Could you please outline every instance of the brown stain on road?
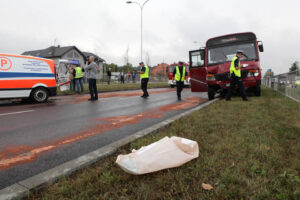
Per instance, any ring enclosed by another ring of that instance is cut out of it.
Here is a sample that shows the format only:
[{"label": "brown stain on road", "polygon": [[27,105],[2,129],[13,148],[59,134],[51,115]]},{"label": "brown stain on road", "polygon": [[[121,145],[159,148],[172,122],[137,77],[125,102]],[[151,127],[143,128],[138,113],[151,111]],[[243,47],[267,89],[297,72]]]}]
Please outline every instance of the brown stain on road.
[{"label": "brown stain on road", "polygon": [[[76,95],[71,95],[61,96],[51,97],[48,101],[48,102],[41,104],[31,104],[33,103],[26,104],[22,104],[20,99],[15,99],[11,101],[7,101],[7,103],[1,104],[0,105],[0,113],[11,112],[16,112],[23,109],[26,109],[38,107],[45,107],[61,105],[82,103],[83,102],[87,101],[90,97],[90,96],[86,94],[82,95],[78,95],[74,94]],[[129,97],[138,96],[142,95],[142,92],[138,91],[125,91],[123,92],[119,92],[99,93],[99,99],[103,98],[124,97]],[[167,88],[169,89],[164,89],[156,91],[149,91],[149,94],[157,94],[174,92],[175,90],[176,89]],[[9,109],[12,105],[15,109],[8,111],[4,111],[9,107]]]},{"label": "brown stain on road", "polygon": [[[119,93],[102,93],[104,94],[99,93],[99,98],[106,98],[123,97],[129,97],[138,96],[142,95],[142,92],[121,92]],[[75,98],[73,97],[72,101],[67,104],[75,104],[87,101],[90,97],[91,96],[86,95],[84,96],[75,96]],[[155,91],[150,91],[149,94],[157,94],[173,92],[176,91],[173,89],[169,89],[165,90]]]},{"label": "brown stain on road", "polygon": [[93,121],[97,124],[91,128],[71,135],[49,143],[41,146],[32,147],[28,146],[17,146],[5,148],[0,152],[0,170],[6,169],[20,164],[27,163],[33,161],[41,154],[46,152],[60,147],[64,145],[76,142],[87,138],[93,136],[128,125],[135,124],[150,118],[163,118],[165,113],[171,111],[187,109],[196,106],[205,101],[205,99],[194,97],[192,98],[188,98],[186,101],[182,101],[177,103],[165,105],[160,107],[156,109],[148,110],[147,112],[130,115],[118,116],[105,118],[93,119]]}]

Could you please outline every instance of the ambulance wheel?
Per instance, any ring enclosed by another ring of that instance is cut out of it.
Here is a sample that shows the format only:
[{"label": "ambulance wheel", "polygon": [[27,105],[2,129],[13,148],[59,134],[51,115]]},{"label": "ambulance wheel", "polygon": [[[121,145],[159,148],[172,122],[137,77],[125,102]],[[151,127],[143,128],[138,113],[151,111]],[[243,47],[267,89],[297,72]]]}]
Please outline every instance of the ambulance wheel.
[{"label": "ambulance wheel", "polygon": [[213,100],[215,97],[215,91],[213,87],[208,87],[208,96],[209,100]]},{"label": "ambulance wheel", "polygon": [[40,87],[35,89],[34,89],[31,94],[31,98],[34,102],[38,103],[42,103],[46,102],[49,96],[48,91],[44,88]]}]

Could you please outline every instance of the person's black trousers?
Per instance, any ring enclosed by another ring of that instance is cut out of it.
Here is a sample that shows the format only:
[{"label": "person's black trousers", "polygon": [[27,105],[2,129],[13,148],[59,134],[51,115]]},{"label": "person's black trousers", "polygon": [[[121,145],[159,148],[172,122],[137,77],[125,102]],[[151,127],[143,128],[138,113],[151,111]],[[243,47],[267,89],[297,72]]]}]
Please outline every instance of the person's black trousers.
[{"label": "person's black trousers", "polygon": [[181,98],[181,93],[183,89],[184,85],[184,82],[180,81],[176,81],[177,93],[177,97],[180,98]]},{"label": "person's black trousers", "polygon": [[227,93],[226,100],[230,100],[232,95],[232,93],[235,89],[235,87],[237,84],[240,92],[241,97],[242,95],[243,100],[246,100],[247,99],[245,89],[243,83],[242,78],[235,76],[234,73],[231,75],[231,79],[230,88],[229,88]]},{"label": "person's black trousers", "polygon": [[87,80],[89,81],[89,87],[90,95],[92,100],[97,100],[98,98],[98,93],[96,83],[96,79],[91,79]]},{"label": "person's black trousers", "polygon": [[147,91],[147,86],[149,79],[150,78],[144,78],[142,79],[141,80],[141,88],[143,92],[143,96],[148,97],[149,95]]}]

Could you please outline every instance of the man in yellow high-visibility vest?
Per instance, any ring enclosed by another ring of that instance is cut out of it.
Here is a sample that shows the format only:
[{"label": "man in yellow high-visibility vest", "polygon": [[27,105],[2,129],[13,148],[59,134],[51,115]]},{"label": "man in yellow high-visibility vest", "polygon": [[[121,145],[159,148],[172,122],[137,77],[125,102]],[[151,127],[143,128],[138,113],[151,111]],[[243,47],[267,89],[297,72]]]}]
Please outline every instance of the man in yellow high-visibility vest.
[{"label": "man in yellow high-visibility vest", "polygon": [[147,91],[147,87],[149,79],[149,67],[142,62],[139,63],[139,64],[141,68],[140,74],[141,82],[141,88],[143,92],[142,98],[148,98],[149,96],[149,95]]},{"label": "man in yellow high-visibility vest", "polygon": [[185,64],[181,61],[179,61],[179,65],[175,68],[173,72],[173,76],[172,80],[173,82],[175,78],[177,90],[177,96],[179,101],[181,101],[181,93],[183,89],[184,85],[184,82],[185,78],[187,75],[186,67],[182,65]]},{"label": "man in yellow high-visibility vest", "polygon": [[243,101],[249,101],[247,97],[246,98],[246,93],[244,88],[243,81],[241,77],[241,68],[240,59],[243,55],[244,54],[243,51],[239,50],[236,53],[236,57],[233,58],[231,63],[230,72],[231,80],[230,87],[228,90],[226,98],[227,101],[230,101],[231,99],[232,92],[235,90],[235,87],[237,84],[240,91],[240,95],[242,96]]},{"label": "man in yellow high-visibility vest", "polygon": [[[83,80],[83,71],[81,67],[82,66],[77,65],[75,68],[74,73],[73,71],[74,75],[75,81],[77,89],[77,93],[80,94],[80,90],[81,87],[81,91],[82,95],[84,93]],[[78,87],[80,86],[80,88]]]}]

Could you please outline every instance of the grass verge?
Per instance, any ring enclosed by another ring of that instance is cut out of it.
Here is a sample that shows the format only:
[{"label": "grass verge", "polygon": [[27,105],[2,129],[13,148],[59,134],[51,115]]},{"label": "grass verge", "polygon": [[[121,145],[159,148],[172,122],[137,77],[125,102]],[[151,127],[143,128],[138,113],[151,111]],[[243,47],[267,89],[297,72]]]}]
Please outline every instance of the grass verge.
[{"label": "grass verge", "polygon": [[[107,92],[118,91],[131,90],[140,89],[141,87],[140,83],[133,83],[117,84],[113,83],[109,85],[107,84],[97,84],[97,88],[99,92]],[[152,82],[148,83],[148,89],[153,88],[163,88],[168,87],[168,83],[166,82]],[[60,95],[66,95],[73,94],[76,92],[68,91],[60,91],[59,87],[58,89],[57,87],[57,94]],[[84,85],[84,93],[89,93],[88,85],[86,82]],[[77,91],[76,87],[75,90]]]},{"label": "grass verge", "polygon": [[[257,98],[253,97],[251,102],[242,102],[240,98],[236,97],[230,102],[221,100],[183,119],[177,121],[169,127],[163,129],[157,133],[138,140],[123,147],[115,154],[99,162],[68,177],[63,178],[55,184],[42,190],[32,192],[26,199],[133,199],[137,200],[172,199],[283,199],[300,199],[300,112],[298,108],[298,104],[269,89],[262,89],[262,97]],[[132,148],[139,149],[142,145],[147,145],[160,139],[165,136],[172,136],[174,135],[195,140],[199,143],[200,157],[178,168],[164,170],[159,172],[140,176],[129,175],[123,171],[114,163],[118,154],[128,154]],[[215,189],[207,192],[200,187],[202,182],[211,184]]]}]

